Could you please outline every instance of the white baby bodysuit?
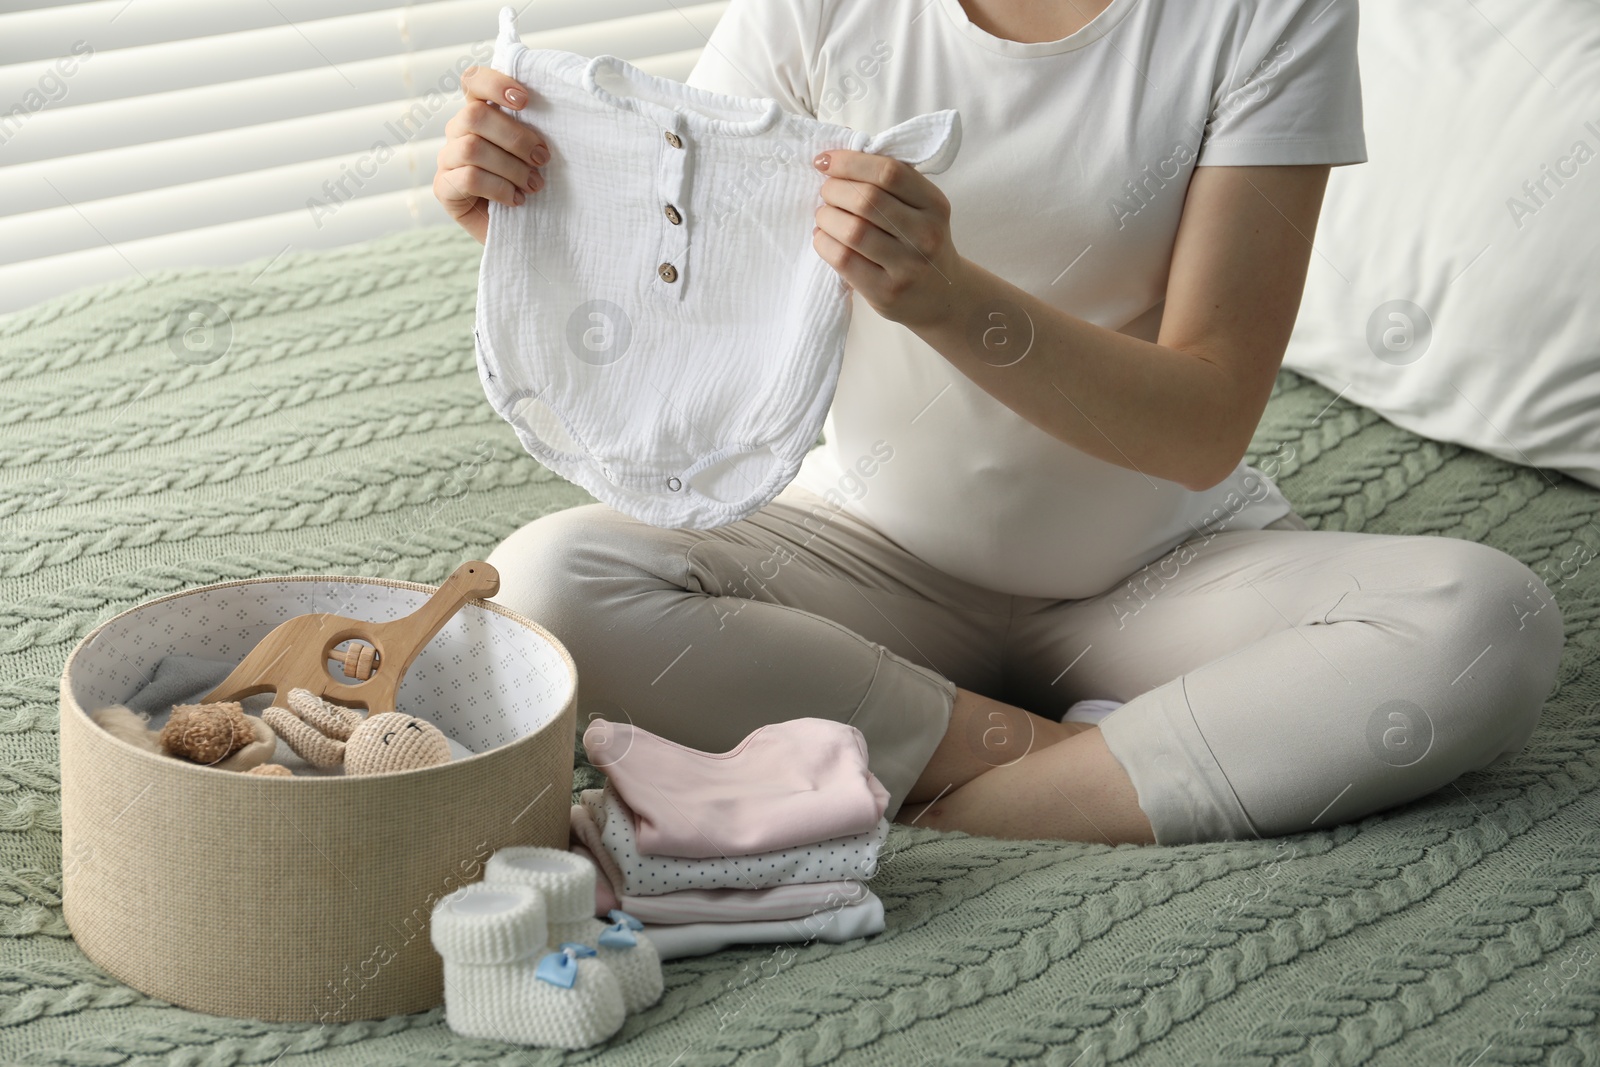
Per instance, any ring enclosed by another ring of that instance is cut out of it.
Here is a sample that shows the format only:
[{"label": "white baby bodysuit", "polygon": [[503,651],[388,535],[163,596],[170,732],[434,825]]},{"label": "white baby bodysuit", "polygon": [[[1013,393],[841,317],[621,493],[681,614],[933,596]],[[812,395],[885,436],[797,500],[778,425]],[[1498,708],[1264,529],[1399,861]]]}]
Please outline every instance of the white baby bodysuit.
[{"label": "white baby bodysuit", "polygon": [[668,925],[644,924],[643,931],[663,961],[712,953],[733,945],[824,942],[839,943],[880,933],[885,929],[884,909],[880,898],[871,893],[860,903],[820,911],[799,919],[763,921],[723,921]]},{"label": "white baby bodysuit", "polygon": [[959,117],[953,109],[921,114],[874,136],[783,110],[776,100],[713,93],[645,73],[614,56],[527,49],[516,34],[511,8],[504,8],[492,66],[533,91],[527,107],[506,113],[540,131],[551,152],[542,189],[515,208],[492,202],[479,282],[475,335],[480,376],[491,404],[539,462],[619,510],[655,526],[706,529],[734,522],[762,508],[792,480],[818,436],[837,382],[852,305],[845,284],[811,246],[823,175],[811,163],[821,150],[851,149],[893,156],[931,175],[946,169],[960,145]]}]

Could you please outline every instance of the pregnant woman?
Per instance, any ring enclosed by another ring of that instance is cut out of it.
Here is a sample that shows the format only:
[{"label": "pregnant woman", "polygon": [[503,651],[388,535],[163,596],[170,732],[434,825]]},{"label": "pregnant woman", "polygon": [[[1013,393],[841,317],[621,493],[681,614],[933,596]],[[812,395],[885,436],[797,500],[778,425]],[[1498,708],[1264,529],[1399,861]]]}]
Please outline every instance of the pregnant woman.
[{"label": "pregnant woman", "polygon": [[[852,289],[853,317],[824,439],[787,490],[751,518],[713,530],[657,529],[597,503],[544,516],[515,532],[488,557],[503,578],[498,601],[539,621],[567,646],[580,669],[581,717],[628,721],[695,749],[724,752],[762,724],[815,715],[858,727],[897,821],[992,836],[1170,844],[1264,836],[1328,827],[1425,795],[1524,746],[1554,684],[1564,631],[1552,594],[1529,568],[1496,548],[1455,538],[1310,530],[1247,452],[1296,319],[1329,167],[1365,160],[1353,0],[731,0],[687,81],[708,91],[776,99],[786,108],[870,133],[941,107],[960,110],[964,140],[954,165],[933,179],[886,157],[836,150],[814,160],[821,188],[811,246]],[[507,113],[527,106],[529,89],[487,68],[475,68],[439,159],[434,194],[482,242],[490,199],[513,208],[541,190],[548,146]]]}]

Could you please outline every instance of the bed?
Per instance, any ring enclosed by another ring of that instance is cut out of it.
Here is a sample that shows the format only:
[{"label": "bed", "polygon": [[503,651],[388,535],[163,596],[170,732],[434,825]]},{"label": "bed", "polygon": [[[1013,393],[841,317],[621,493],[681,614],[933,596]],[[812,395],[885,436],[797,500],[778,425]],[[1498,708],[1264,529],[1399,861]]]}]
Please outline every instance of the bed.
[{"label": "bed", "polygon": [[[266,574],[349,573],[435,583],[530,519],[592,499],[530,458],[484,400],[474,367],[471,328],[480,247],[454,227],[417,229],[356,246],[223,268],[172,271],[91,288],[0,318],[0,573],[4,593],[0,704],[0,1062],[32,1065],[213,1064],[898,1064],[1466,1064],[1600,1062],[1600,663],[1600,491],[1564,476],[1416,435],[1288,370],[1281,372],[1249,458],[1272,461],[1277,483],[1314,529],[1436,534],[1490,543],[1535,567],[1556,593],[1567,637],[1559,682],[1531,744],[1513,761],[1394,811],[1327,830],[1256,842],[1150,847],[998,840],[895,826],[873,885],[888,909],[884,933],[845,944],[744,948],[666,965],[666,996],[601,1047],[575,1054],[459,1039],[434,1011],[339,1025],[265,1023],[200,1015],[146,996],[109,977],[77,949],[62,918],[60,825],[56,686],[67,650],[97,623],[138,602],[193,585]],[[170,323],[195,306],[222,309],[226,322],[183,343],[169,341]],[[598,771],[579,764],[574,791],[601,783]]]}]

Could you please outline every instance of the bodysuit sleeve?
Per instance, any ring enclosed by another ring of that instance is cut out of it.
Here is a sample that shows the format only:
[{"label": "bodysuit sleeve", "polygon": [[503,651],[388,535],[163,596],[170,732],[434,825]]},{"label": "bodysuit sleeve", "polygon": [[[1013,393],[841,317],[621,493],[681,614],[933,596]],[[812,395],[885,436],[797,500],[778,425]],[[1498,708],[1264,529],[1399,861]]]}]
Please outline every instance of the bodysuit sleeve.
[{"label": "bodysuit sleeve", "polygon": [[775,99],[787,111],[815,117],[815,102],[811,84],[811,72],[817,52],[822,0],[731,0],[709,37],[699,59],[685,82],[691,86],[741,97],[763,97]]}]

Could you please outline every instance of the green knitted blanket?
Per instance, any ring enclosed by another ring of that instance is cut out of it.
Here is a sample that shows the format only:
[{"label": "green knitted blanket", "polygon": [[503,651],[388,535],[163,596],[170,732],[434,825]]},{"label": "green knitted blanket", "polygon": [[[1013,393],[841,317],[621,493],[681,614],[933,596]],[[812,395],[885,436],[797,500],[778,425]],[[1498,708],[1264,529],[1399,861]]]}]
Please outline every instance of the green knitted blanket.
[{"label": "green knitted blanket", "polygon": [[[1281,374],[1252,451],[1314,528],[1447,535],[1494,544],[1539,570],[1557,594],[1568,637],[1559,686],[1530,745],[1515,761],[1380,817],[1286,839],[1164,848],[998,840],[895,827],[873,887],[888,908],[884,934],[844,945],[743,949],[667,964],[667,994],[604,1046],[576,1054],[456,1038],[436,1011],[329,1027],[243,1021],[198,1014],[143,995],[108,977],[78,951],[62,918],[56,683],[67,651],[96,624],[140,601],[195,585],[267,574],[343,573],[435,582],[533,518],[592,499],[530,458],[484,400],[474,368],[471,329],[480,247],[451,227],[228,269],[170,272],[89,289],[0,319],[0,1063],[41,1065],[206,1064],[871,1064],[1419,1064],[1600,1063],[1600,907],[1600,563],[1600,493],[1570,480],[1415,436],[1287,371]],[[168,345],[169,317],[194,299],[225,309],[230,322],[191,350]]]}]

